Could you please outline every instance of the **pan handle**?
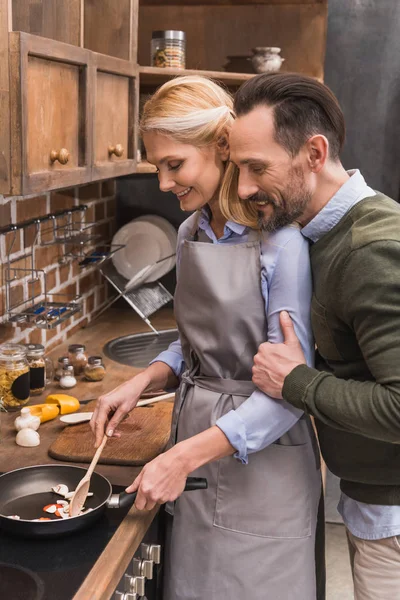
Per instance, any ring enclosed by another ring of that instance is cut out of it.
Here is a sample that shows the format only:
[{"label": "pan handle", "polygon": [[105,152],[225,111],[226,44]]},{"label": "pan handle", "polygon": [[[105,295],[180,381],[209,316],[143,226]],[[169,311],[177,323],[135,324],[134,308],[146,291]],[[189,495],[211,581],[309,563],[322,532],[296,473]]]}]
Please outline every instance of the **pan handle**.
[{"label": "pan handle", "polygon": [[[118,495],[117,494],[113,494],[107,504],[108,508],[126,508],[132,505],[136,498],[137,492],[129,493],[123,492]],[[184,491],[189,491],[203,489],[207,489],[208,485],[207,479],[203,478],[192,477],[188,477],[185,486]]]}]

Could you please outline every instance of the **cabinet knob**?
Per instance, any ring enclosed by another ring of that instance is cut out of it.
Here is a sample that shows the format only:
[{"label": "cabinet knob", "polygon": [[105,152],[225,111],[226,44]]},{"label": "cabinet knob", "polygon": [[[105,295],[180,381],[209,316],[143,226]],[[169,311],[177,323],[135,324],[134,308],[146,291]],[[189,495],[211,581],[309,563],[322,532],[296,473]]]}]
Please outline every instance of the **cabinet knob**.
[{"label": "cabinet knob", "polygon": [[114,146],[110,146],[108,147],[108,151],[110,155],[114,154],[117,157],[122,157],[124,150],[123,146],[121,144],[117,144]]},{"label": "cabinet knob", "polygon": [[50,153],[50,159],[53,164],[56,161],[60,162],[59,163],[64,165],[68,163],[69,157],[70,155],[68,150],[64,148],[62,148],[58,151],[53,149]]}]

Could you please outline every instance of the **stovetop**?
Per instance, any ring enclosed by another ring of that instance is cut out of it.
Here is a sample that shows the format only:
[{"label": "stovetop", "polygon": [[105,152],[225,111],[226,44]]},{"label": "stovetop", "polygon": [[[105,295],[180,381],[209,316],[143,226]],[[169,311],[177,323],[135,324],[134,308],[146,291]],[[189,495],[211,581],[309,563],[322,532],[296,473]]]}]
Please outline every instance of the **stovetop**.
[{"label": "stovetop", "polygon": [[[71,600],[79,588],[127,513],[129,508],[108,510],[92,525],[86,529],[63,536],[58,539],[44,539],[22,538],[0,531],[0,600]],[[113,486],[113,493],[119,493],[125,490],[123,486]]]}]

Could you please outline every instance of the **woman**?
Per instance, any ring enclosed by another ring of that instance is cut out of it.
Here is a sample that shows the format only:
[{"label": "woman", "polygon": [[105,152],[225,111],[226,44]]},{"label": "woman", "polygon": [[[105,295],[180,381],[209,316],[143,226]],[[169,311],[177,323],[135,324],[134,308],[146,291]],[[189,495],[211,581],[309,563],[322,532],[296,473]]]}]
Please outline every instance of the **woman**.
[{"label": "woman", "polygon": [[[196,211],[179,228],[177,254],[178,283],[173,304],[181,340],[160,354],[146,370],[100,399],[91,424],[99,443],[109,417],[114,413],[106,429],[109,436],[126,413],[132,409],[143,391],[180,386],[174,408],[170,449],[146,465],[127,491],[137,490],[136,508],[149,510],[157,503],[169,502],[174,515],[166,556],[165,599],[170,600],[197,599],[230,600],[237,597],[255,600],[311,600],[316,597],[315,550],[316,516],[321,491],[318,453],[309,419],[300,411],[264,396],[251,382],[253,357],[262,341],[280,342],[279,311],[285,309],[291,314],[308,360],[312,361],[313,345],[309,320],[311,283],[307,244],[296,227],[288,227],[267,235],[229,220],[221,213],[219,194],[229,154],[228,136],[233,117],[231,97],[215,83],[202,77],[181,77],[164,84],[145,105],[141,127],[148,160],[157,166],[161,190],[175,192],[183,210]],[[181,495],[189,472],[208,479],[208,489]],[[256,224],[257,212],[251,203],[243,205],[241,221]],[[230,203],[223,194],[234,187],[234,180],[227,178],[221,192],[228,217]],[[241,208],[234,197],[236,214]]]}]

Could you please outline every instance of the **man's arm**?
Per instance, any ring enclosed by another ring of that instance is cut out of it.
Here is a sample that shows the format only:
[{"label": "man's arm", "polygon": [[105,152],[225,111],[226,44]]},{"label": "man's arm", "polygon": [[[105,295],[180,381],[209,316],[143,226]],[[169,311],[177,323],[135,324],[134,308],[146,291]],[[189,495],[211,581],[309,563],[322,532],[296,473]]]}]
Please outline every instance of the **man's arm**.
[{"label": "man's arm", "polygon": [[361,381],[340,379],[329,373],[317,371],[301,363],[298,347],[291,336],[291,343],[280,344],[279,355],[274,357],[278,362],[274,372],[265,364],[272,359],[268,347],[258,356],[259,370],[255,377],[263,380],[256,383],[264,390],[279,396],[279,388],[284,399],[293,405],[304,410],[330,426],[378,440],[400,443],[400,243],[395,241],[373,243],[353,251],[350,255],[343,273],[338,310],[343,320],[353,329],[364,359],[374,381]]}]

